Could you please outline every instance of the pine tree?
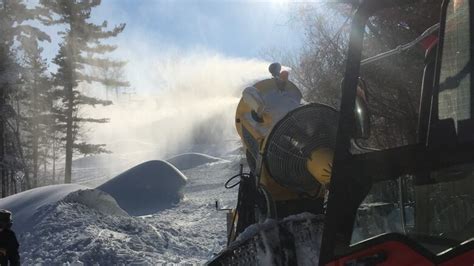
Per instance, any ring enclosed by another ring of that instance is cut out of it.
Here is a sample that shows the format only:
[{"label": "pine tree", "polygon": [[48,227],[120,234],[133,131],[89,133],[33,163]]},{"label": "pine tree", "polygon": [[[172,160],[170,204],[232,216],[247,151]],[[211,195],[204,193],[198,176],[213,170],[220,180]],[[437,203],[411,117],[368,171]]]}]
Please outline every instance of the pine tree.
[{"label": "pine tree", "polygon": [[28,9],[23,0],[0,0],[0,108],[1,112],[0,123],[0,174],[2,181],[2,196],[7,195],[15,183],[14,177],[18,171],[22,171],[25,173],[27,186],[29,185],[28,176],[28,171],[23,152],[20,129],[20,120],[18,114],[20,108],[18,100],[18,90],[20,83],[23,67],[19,64],[16,56],[22,52],[18,44],[27,39],[40,41],[49,40],[48,36],[37,28],[30,25],[25,24],[26,21],[31,20],[39,15],[39,9]]},{"label": "pine tree", "polygon": [[39,167],[42,162],[44,165],[50,156],[51,128],[54,122],[51,112],[51,90],[52,86],[50,79],[47,75],[47,65],[46,60],[42,58],[41,53],[43,49],[39,45],[37,38],[24,38],[20,39],[24,53],[22,62],[23,66],[22,85],[23,90],[20,91],[19,100],[22,104],[22,111],[18,110],[19,115],[23,123],[22,129],[24,137],[25,156],[29,159],[28,167],[32,175],[32,187],[38,187],[38,179]]},{"label": "pine tree", "polygon": [[1,188],[1,196],[4,197],[8,195],[8,186],[9,172],[16,170],[16,166],[18,161],[16,154],[12,154],[12,146],[11,148],[13,134],[11,125],[9,122],[15,115],[15,111],[9,102],[12,89],[12,85],[15,82],[16,66],[12,57],[12,54],[2,42],[3,45],[0,45],[0,166]]},{"label": "pine tree", "polygon": [[105,82],[101,77],[86,74],[86,67],[119,66],[123,63],[114,61],[99,56],[114,51],[117,47],[110,45],[102,44],[101,41],[116,36],[123,31],[125,24],[121,24],[108,31],[106,21],[99,25],[89,22],[92,9],[100,5],[101,0],[41,0],[40,2],[43,7],[51,11],[48,17],[43,20],[46,25],[65,24],[67,28],[62,34],[63,40],[58,53],[53,61],[58,67],[58,71],[54,75],[54,83],[60,89],[56,92],[64,105],[56,108],[56,114],[59,124],[65,131],[65,183],[71,183],[72,158],[74,150],[83,153],[98,153],[106,151],[101,144],[96,145],[83,142],[78,143],[78,136],[81,124],[86,122],[101,123],[109,122],[107,119],[79,118],[78,110],[81,105],[108,105],[112,102],[89,97],[83,94],[78,87],[81,82]]}]

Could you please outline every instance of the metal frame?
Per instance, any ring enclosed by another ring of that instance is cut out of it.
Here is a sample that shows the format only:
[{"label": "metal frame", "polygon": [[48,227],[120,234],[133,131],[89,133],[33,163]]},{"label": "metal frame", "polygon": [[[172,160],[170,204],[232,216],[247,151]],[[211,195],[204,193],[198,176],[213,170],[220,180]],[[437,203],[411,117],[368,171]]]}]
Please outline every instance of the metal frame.
[{"label": "metal frame", "polygon": [[330,261],[334,256],[336,247],[341,243],[348,243],[347,235],[352,234],[352,224],[349,229],[348,222],[354,221],[356,211],[359,205],[350,199],[359,198],[353,193],[363,189],[353,190],[357,186],[353,179],[346,179],[345,163],[346,159],[350,157],[350,141],[355,121],[353,122],[356,93],[356,89],[359,77],[360,65],[365,25],[370,15],[376,10],[367,2],[363,2],[354,14],[351,27],[349,46],[346,64],[345,76],[342,83],[342,92],[339,123],[336,141],[336,146],[327,208],[320,254],[320,265],[324,265]]}]

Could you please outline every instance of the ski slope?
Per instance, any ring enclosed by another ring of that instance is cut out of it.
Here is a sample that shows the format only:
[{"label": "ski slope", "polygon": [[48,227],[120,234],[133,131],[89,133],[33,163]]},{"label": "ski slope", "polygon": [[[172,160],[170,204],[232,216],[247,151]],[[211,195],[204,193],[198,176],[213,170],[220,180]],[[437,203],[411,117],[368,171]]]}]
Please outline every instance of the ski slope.
[{"label": "ski slope", "polygon": [[[226,245],[226,214],[215,210],[215,200],[219,199],[223,206],[234,206],[238,189],[226,190],[222,184],[239,170],[240,156],[230,155],[227,160],[213,159],[208,161],[204,160],[199,164],[192,160],[188,162],[193,165],[181,172],[188,180],[182,191],[184,196],[180,202],[167,209],[146,216],[131,216],[119,206],[114,198],[100,190],[79,185],[60,185],[43,187],[8,197],[0,200],[0,208],[12,209],[14,217],[14,227],[21,245],[20,250],[23,265],[50,265],[79,262],[89,265],[97,264],[104,265],[130,264],[137,265],[154,265],[162,263],[182,263],[203,264]],[[204,158],[200,155],[194,158]]]}]

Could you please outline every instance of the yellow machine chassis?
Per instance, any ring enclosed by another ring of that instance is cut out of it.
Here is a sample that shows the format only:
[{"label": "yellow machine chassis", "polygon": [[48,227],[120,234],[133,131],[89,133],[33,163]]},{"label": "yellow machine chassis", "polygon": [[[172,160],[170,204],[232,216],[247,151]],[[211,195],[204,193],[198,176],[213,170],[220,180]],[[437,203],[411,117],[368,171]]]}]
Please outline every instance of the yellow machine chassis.
[{"label": "yellow machine chassis", "polygon": [[[250,106],[242,99],[241,99],[237,107],[235,124],[238,133],[247,149],[248,146],[243,135],[243,126],[258,143],[258,151],[261,157],[263,155],[265,146],[268,138],[268,134],[263,134],[257,130],[254,126],[252,126],[246,117],[252,110]],[[259,184],[269,191],[274,201],[283,201],[301,199],[302,195],[278,184],[277,182],[272,179],[264,163],[263,162],[259,173],[255,173],[258,177]],[[321,161],[322,160],[327,161],[326,165],[332,163],[332,151],[326,150],[321,151],[314,151],[310,159],[308,159],[308,170],[315,176],[323,176],[323,179],[317,178],[319,182],[323,184],[322,188],[306,193],[313,197],[320,197],[324,196],[325,190],[324,185],[329,183],[330,170],[319,166],[312,162],[317,160]],[[271,90],[274,90],[277,85],[275,79],[266,79],[255,84],[254,86],[259,92],[263,94]],[[273,121],[269,114],[263,113],[263,122],[259,126],[269,133],[276,121]],[[294,83],[287,81],[285,88],[285,90],[301,95],[301,93]]]}]

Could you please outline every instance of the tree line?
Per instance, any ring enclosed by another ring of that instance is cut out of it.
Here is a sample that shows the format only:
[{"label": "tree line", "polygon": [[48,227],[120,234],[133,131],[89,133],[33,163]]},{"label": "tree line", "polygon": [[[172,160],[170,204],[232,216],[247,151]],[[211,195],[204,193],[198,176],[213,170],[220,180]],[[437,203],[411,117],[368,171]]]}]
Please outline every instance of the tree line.
[{"label": "tree line", "polygon": [[[107,54],[116,50],[116,46],[104,43],[104,41],[117,36],[124,30],[125,24],[109,27],[107,20],[100,24],[90,22],[92,10],[101,4],[101,0],[41,0],[34,6],[28,5],[25,0],[0,0],[0,163],[1,197],[46,184],[62,182],[71,183],[72,160],[75,155],[82,154],[86,155],[107,152],[105,145],[88,143],[83,136],[84,125],[88,123],[107,123],[108,119],[100,119],[83,116],[80,111],[82,106],[111,105],[112,101],[91,97],[83,93],[82,86],[100,84],[107,92],[129,87],[128,82],[123,79],[120,73],[126,62],[110,59]],[[51,74],[49,62],[42,55],[44,47],[51,44],[51,37],[45,32],[46,28],[55,24],[61,29],[58,33],[61,38],[58,52],[51,62],[57,67]],[[57,165],[64,165],[64,177],[57,176]]]}]

